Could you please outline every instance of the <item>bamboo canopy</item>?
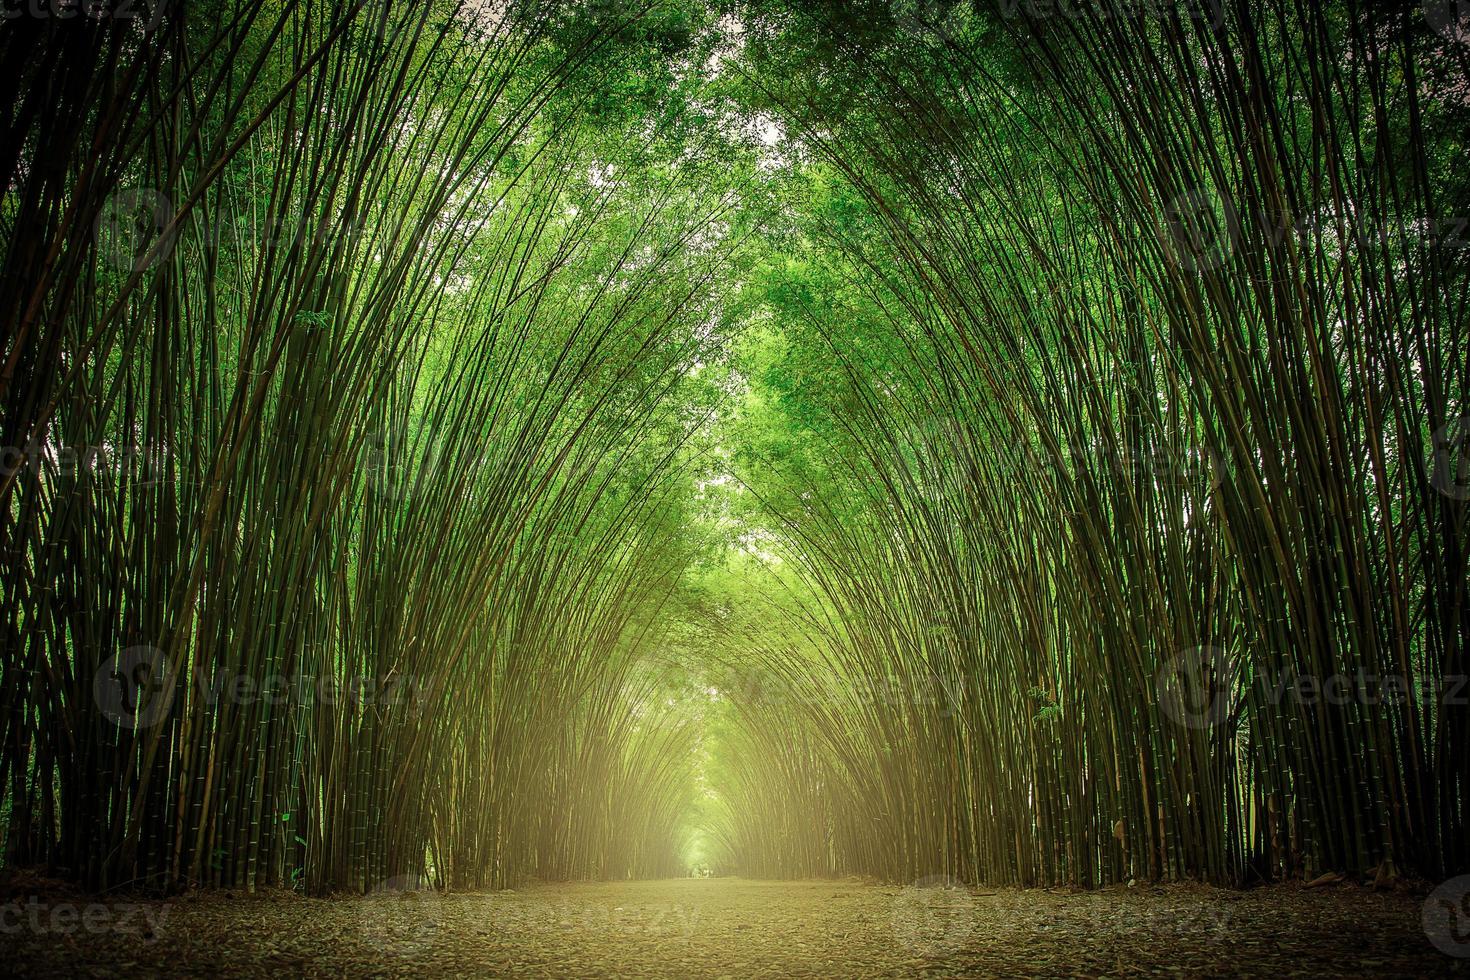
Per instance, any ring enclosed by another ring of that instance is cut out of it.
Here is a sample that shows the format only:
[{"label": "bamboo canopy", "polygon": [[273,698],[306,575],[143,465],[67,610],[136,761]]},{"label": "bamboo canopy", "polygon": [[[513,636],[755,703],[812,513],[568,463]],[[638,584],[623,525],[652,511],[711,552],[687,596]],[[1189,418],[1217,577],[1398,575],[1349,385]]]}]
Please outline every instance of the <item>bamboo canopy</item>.
[{"label": "bamboo canopy", "polygon": [[840,875],[1039,885],[1187,879],[1233,884],[1342,872],[1439,878],[1469,870],[1470,352],[1466,48],[1454,28],[1376,4],[1162,3],[1142,12],[961,3],[441,0],[418,4],[210,0],[149,5],[145,16],[16,19],[0,33],[0,60],[19,95],[4,112],[0,377],[0,792],[6,866],[44,866],[98,889],[283,886],[322,894],[408,881],[498,889],[523,881],[672,876],[699,867],[771,878]]}]

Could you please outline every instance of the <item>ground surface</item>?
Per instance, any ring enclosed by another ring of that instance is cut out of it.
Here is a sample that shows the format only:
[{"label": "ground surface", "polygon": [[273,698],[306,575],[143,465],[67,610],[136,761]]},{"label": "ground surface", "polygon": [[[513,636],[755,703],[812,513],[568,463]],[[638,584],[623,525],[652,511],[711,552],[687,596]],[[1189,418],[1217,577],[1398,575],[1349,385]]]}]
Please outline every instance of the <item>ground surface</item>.
[{"label": "ground surface", "polygon": [[[288,896],[212,896],[168,902],[89,904],[78,899],[10,895],[0,914],[0,973],[36,976],[224,975],[229,976],[647,976],[779,977],[903,975],[1068,976],[1470,976],[1470,960],[1444,955],[1432,946],[1421,923],[1422,895],[1376,893],[1350,886],[1310,890],[1288,887],[1237,892],[1191,887],[1113,889],[1090,893],[885,887],[854,882],[759,882],[735,879],[691,879],[654,882],[554,885],[487,894],[319,900]],[[1470,956],[1470,935],[1458,952]]]}]

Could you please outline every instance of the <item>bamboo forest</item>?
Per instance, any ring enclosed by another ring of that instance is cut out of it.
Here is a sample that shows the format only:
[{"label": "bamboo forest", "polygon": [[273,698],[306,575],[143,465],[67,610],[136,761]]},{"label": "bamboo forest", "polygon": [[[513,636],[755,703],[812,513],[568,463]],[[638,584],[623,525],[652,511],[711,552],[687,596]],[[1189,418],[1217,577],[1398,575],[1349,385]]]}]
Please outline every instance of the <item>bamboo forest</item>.
[{"label": "bamboo forest", "polygon": [[0,963],[17,977],[1470,976],[1470,2],[1342,0],[4,0],[0,60],[0,657]]}]

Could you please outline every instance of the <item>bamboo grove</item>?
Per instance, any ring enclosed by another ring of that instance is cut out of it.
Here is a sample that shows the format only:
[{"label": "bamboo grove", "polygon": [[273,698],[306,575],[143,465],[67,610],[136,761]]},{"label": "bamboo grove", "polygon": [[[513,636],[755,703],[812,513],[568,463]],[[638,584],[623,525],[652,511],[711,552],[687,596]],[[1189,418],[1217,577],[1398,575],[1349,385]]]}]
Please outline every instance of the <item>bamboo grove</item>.
[{"label": "bamboo grove", "polygon": [[[803,736],[775,747],[788,788],[730,810],[728,859],[792,873],[857,870],[891,879],[1093,884],[1134,878],[1192,877],[1235,883],[1321,873],[1446,875],[1467,867],[1467,574],[1464,436],[1468,348],[1463,158],[1466,49],[1421,16],[1354,4],[1241,3],[1121,16],[1109,5],[1080,5],[1065,17],[978,15],[966,5],[924,5],[897,21],[922,42],[895,48],[876,37],[864,12],[832,6],[797,23],[775,9],[753,39],[762,94],[805,134],[842,186],[816,189],[796,234],[804,250],[774,276],[789,322],[754,360],[772,388],[753,415],[757,444],[772,412],[803,428],[817,447],[773,439],[752,454],[749,481],[776,514],[782,549],[827,615],[808,617],[801,643],[766,650],[769,676],[802,705]],[[826,786],[828,817],[773,855],[762,827],[810,786]],[[756,740],[780,709],[768,705],[743,737]]]},{"label": "bamboo grove", "polygon": [[19,95],[4,111],[0,526],[0,747],[5,864],[42,865],[96,888],[289,887],[317,892],[684,874],[691,863],[756,876],[862,875],[1031,885],[1190,878],[1232,884],[1336,872],[1435,878],[1468,871],[1470,467],[1470,235],[1463,133],[1470,132],[1469,27],[1438,11],[1282,0],[1070,5],[859,0],[436,0],[430,3],[201,0],[5,22],[0,58]]},{"label": "bamboo grove", "polygon": [[708,179],[718,147],[666,139],[682,110],[676,85],[642,115],[615,117],[602,89],[668,30],[636,11],[583,29],[548,8],[293,3],[183,6],[158,11],[157,22],[25,23],[5,35],[4,61],[29,66],[30,100],[11,118],[7,213],[5,444],[25,449],[4,482],[7,861],[48,863],[95,885],[292,884],[318,890],[424,878],[464,887],[524,878],[670,873],[689,733],[650,707],[651,685],[633,669],[690,547],[680,530],[683,489],[694,477],[694,367],[711,334],[710,291],[739,248],[740,230]]}]

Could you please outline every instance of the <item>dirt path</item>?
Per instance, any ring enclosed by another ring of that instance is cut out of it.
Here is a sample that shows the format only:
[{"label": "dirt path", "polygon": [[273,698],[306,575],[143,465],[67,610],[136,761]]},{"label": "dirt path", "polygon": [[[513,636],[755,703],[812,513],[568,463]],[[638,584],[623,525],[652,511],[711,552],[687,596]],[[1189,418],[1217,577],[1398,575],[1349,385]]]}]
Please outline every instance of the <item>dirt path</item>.
[{"label": "dirt path", "polygon": [[1309,890],[1281,888],[1240,893],[1192,887],[1115,889],[1079,894],[1010,891],[976,894],[956,890],[883,887],[850,882],[770,882],[712,879],[542,886],[492,894],[317,900],[285,896],[227,898],[223,895],[167,903],[90,905],[13,897],[0,916],[0,971],[26,976],[224,975],[229,976],[479,976],[770,977],[974,974],[1012,976],[1321,976],[1325,975],[1470,976],[1470,961],[1436,952],[1421,927],[1421,897],[1377,894],[1354,888]]}]

